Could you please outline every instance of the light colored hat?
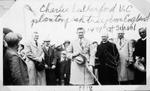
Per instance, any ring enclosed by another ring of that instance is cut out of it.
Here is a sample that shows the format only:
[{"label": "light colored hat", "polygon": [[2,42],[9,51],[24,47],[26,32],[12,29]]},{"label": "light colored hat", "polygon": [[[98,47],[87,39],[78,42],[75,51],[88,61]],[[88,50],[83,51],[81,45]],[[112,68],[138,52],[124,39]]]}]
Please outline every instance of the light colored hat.
[{"label": "light colored hat", "polygon": [[101,31],[101,36],[109,36],[107,31],[103,31],[102,33]]},{"label": "light colored hat", "polygon": [[122,30],[118,30],[117,33],[124,33],[124,31]]}]

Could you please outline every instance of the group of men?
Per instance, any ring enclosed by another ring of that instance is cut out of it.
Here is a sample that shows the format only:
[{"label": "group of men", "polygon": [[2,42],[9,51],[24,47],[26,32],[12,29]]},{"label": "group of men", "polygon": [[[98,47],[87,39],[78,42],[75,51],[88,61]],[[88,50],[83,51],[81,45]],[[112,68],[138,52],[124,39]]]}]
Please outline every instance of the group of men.
[{"label": "group of men", "polygon": [[[44,40],[44,44],[42,45],[38,43],[39,36],[38,32],[34,32],[32,37],[33,37],[31,41],[24,45],[20,46],[19,42],[22,39],[21,36],[11,31],[4,33],[3,48],[3,54],[4,52],[3,58],[4,76],[3,74],[4,80],[4,85],[60,85],[58,84],[65,85],[94,85],[98,84],[105,85],[113,85],[126,84],[124,85],[133,84],[146,84],[146,28],[139,28],[139,34],[141,38],[136,42],[134,40],[128,41],[130,40],[125,39],[123,31],[119,31],[117,39],[113,39],[112,41],[109,41],[109,37],[108,33],[102,33],[101,38],[102,40],[99,45],[96,41],[91,44],[89,40],[84,37],[85,31],[84,27],[80,27],[76,29],[78,38],[72,42],[68,41],[64,42],[63,46],[54,47],[50,44],[50,40]],[[8,28],[3,30],[9,30]]]}]

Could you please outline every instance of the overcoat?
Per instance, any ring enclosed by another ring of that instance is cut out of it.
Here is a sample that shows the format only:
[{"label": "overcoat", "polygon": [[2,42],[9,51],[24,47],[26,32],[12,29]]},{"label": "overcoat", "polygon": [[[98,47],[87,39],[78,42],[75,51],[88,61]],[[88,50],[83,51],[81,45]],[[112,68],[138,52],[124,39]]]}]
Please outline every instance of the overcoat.
[{"label": "overcoat", "polygon": [[[86,65],[91,62],[89,62],[90,60],[90,44],[89,40],[88,40],[84,38],[82,40],[82,46],[84,50],[85,48],[86,52],[84,55],[86,57],[85,64],[81,64],[83,65],[77,63],[75,58],[73,59],[72,59],[71,63],[71,67],[70,80],[70,84],[81,85],[87,85],[92,84],[94,83],[93,78],[88,70],[85,65]],[[80,41],[81,40],[77,39],[76,40],[72,42],[70,46],[68,47],[67,52],[68,50],[67,56],[70,58],[72,58],[72,55],[80,52],[83,51],[80,45]]]},{"label": "overcoat", "polygon": [[37,47],[34,41],[29,41],[31,42],[27,43],[26,48],[27,61],[26,64],[27,62],[29,77],[30,85],[46,85],[46,83],[45,70],[41,71],[36,70],[34,62],[35,61],[39,58],[41,58],[40,62],[41,61],[42,61],[43,58],[44,60],[44,53],[40,44],[38,42],[38,46]]},{"label": "overcoat", "polygon": [[29,78],[27,69],[27,65],[26,64],[21,58],[17,52],[18,51],[16,51],[11,48],[7,48],[5,53],[4,56],[4,76],[3,74],[4,78],[4,85],[29,85]]},{"label": "overcoat", "polygon": [[118,69],[118,80],[121,81],[127,81],[135,79],[134,78],[134,73],[133,69],[128,68],[128,64],[129,66],[128,61],[131,59],[132,55],[132,47],[130,43],[127,39],[123,38],[122,40],[121,38],[121,46],[120,43],[120,39],[116,39],[114,40],[118,50],[120,57],[120,63]]}]

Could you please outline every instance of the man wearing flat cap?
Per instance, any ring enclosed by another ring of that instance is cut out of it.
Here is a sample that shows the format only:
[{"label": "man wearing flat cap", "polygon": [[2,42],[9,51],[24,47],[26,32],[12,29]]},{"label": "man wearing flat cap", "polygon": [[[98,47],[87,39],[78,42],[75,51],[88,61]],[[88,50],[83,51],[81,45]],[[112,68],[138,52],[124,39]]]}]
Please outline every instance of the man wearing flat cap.
[{"label": "man wearing flat cap", "polygon": [[22,38],[15,33],[8,33],[5,37],[5,41],[6,41],[8,46],[4,55],[5,60],[4,61],[4,76],[3,74],[4,80],[4,85],[28,85],[29,83],[29,79],[28,74],[27,67],[26,63],[22,60],[17,52],[18,46],[20,45],[18,45],[20,41]]},{"label": "man wearing flat cap", "polygon": [[89,70],[92,71],[92,65],[89,64],[90,62],[89,63],[90,59],[90,46],[89,39],[88,41],[85,37],[84,39],[85,29],[83,27],[79,27],[78,29],[77,27],[77,31],[78,39],[77,39],[71,43],[72,44],[68,47],[67,52],[68,52],[67,54],[67,58],[68,56],[71,60],[72,58],[71,63],[70,84],[75,85],[90,85],[94,84],[94,80],[90,72],[89,71]]},{"label": "man wearing flat cap", "polygon": [[46,71],[45,69],[46,75],[46,81],[47,85],[56,85],[56,71],[55,73],[56,69],[56,65],[57,59],[56,60],[57,56],[56,58],[55,48],[54,50],[51,46],[50,48],[50,40],[46,39],[45,41],[44,39],[44,44],[43,49],[44,53],[44,57],[46,65]]}]

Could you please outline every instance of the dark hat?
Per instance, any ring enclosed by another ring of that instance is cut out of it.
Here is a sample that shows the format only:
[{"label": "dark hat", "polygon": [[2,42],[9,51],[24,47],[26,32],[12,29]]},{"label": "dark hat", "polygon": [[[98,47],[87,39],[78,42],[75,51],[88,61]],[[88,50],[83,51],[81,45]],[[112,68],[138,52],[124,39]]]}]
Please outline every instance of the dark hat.
[{"label": "dark hat", "polygon": [[70,42],[71,41],[67,40],[62,44],[65,45],[67,43],[71,44],[70,43]]},{"label": "dark hat", "polygon": [[86,60],[86,57],[81,55],[79,57],[78,55],[75,59],[75,62],[80,65],[81,65],[85,64]]},{"label": "dark hat", "polygon": [[3,32],[5,35],[11,32],[13,32],[11,29],[7,28],[3,28]]},{"label": "dark hat", "polygon": [[50,42],[50,40],[49,39],[45,39],[44,42]]}]

